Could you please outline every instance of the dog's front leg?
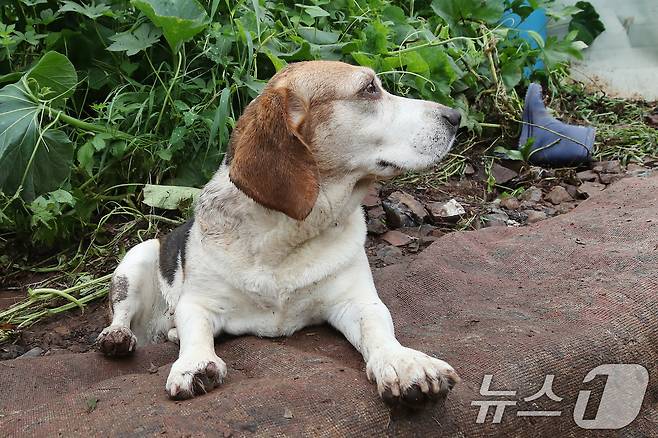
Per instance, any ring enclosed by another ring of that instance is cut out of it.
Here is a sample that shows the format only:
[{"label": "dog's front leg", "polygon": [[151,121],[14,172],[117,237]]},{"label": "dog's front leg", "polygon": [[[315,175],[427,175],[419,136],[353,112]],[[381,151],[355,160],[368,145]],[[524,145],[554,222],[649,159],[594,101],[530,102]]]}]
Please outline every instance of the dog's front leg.
[{"label": "dog's front leg", "polygon": [[368,269],[367,275],[361,271],[350,279],[351,291],[339,298],[330,308],[328,322],[344,334],[345,336],[364,357],[368,379],[376,382],[379,394],[385,402],[392,404],[400,402],[404,404],[413,405],[444,396],[460,379],[452,367],[447,363],[416,350],[402,346],[395,337],[392,319],[387,308],[378,297]]},{"label": "dog's front leg", "polygon": [[202,306],[194,300],[193,296],[184,294],[178,302],[175,313],[175,320],[179,338],[180,346],[179,358],[172,366],[166,385],[166,391],[171,398],[178,399],[187,399],[208,392],[220,384],[226,375],[226,364],[215,354],[214,343],[214,335],[220,330],[217,326],[217,319]]}]

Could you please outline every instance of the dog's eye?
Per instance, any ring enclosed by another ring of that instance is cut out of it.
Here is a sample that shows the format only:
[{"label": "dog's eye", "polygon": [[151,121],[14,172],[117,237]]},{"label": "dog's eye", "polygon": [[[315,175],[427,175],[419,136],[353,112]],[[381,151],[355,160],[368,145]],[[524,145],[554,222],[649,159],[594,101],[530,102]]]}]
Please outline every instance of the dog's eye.
[{"label": "dog's eye", "polygon": [[379,90],[378,91],[377,85],[376,85],[374,80],[373,80],[364,88],[364,92],[365,92],[369,94],[377,94]]}]

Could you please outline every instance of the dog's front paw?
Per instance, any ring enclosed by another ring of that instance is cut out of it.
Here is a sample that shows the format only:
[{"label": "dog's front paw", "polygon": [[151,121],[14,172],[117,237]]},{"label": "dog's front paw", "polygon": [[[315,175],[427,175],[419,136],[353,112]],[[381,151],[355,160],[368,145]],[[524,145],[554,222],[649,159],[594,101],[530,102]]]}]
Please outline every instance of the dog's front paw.
[{"label": "dog's front paw", "polygon": [[205,358],[180,358],[173,364],[166,383],[166,391],[170,398],[178,400],[188,399],[201,394],[205,394],[221,384],[227,372],[226,364],[218,356],[212,355],[215,357]]},{"label": "dog's front paw", "polygon": [[110,357],[119,356],[124,356],[130,354],[135,350],[137,341],[136,337],[128,327],[115,325],[107,327],[101,332],[97,338],[96,343],[97,348],[105,355]]},{"label": "dog's front paw", "polygon": [[397,347],[374,353],[367,363],[367,370],[368,380],[376,382],[379,394],[387,404],[402,404],[410,406],[418,406],[427,401],[434,400],[445,396],[460,379],[452,367],[446,362],[429,356],[421,352],[405,347]]}]

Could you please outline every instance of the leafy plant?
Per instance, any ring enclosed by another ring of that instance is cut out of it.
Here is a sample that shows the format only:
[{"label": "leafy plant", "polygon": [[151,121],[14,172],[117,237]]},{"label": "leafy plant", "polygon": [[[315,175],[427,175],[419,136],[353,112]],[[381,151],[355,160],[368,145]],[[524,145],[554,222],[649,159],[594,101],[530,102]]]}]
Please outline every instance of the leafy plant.
[{"label": "leafy plant", "polygon": [[[210,178],[222,160],[232,128],[245,106],[261,91],[269,77],[291,62],[313,59],[334,59],[375,68],[387,88],[399,94],[437,101],[460,109],[464,127],[473,137],[489,126],[513,136],[521,106],[517,91],[533,79],[547,83],[549,93],[559,91],[571,57],[579,56],[585,28],[595,35],[590,7],[558,8],[549,0],[442,0],[406,2],[383,0],[313,0],[300,3],[259,0],[230,2],[213,1],[202,4],[195,0],[100,0],[89,2],[45,0],[15,0],[4,3],[0,15],[0,236],[0,246],[13,249],[6,265],[15,270],[20,251],[42,245],[64,250],[74,241],[94,248],[99,254],[115,241],[117,227],[132,230],[141,226],[154,233],[154,221],[177,222],[176,212],[164,210],[165,217],[154,213],[174,204],[153,198],[160,186],[200,187]],[[567,38],[550,37],[533,48],[516,29],[506,27],[501,18],[507,9],[524,17],[541,6],[553,17],[580,16]],[[463,154],[446,162],[452,175],[464,168]],[[546,68],[525,75],[524,70],[541,58]],[[176,204],[180,211],[189,207],[188,201]]]}]

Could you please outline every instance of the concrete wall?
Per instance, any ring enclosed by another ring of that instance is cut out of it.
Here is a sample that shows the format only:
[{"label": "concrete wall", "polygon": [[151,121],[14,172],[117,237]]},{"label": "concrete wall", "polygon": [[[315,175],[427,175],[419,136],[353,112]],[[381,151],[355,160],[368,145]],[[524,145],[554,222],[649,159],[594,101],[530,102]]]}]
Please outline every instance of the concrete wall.
[{"label": "concrete wall", "polygon": [[[609,93],[625,97],[640,97],[647,100],[658,100],[658,0],[589,0],[596,9],[606,27],[606,31],[598,37],[584,53],[585,59],[574,64],[573,77],[579,80],[592,82],[605,88]],[[569,0],[563,3],[572,4],[577,2]],[[552,31],[560,32],[560,25]]]}]

